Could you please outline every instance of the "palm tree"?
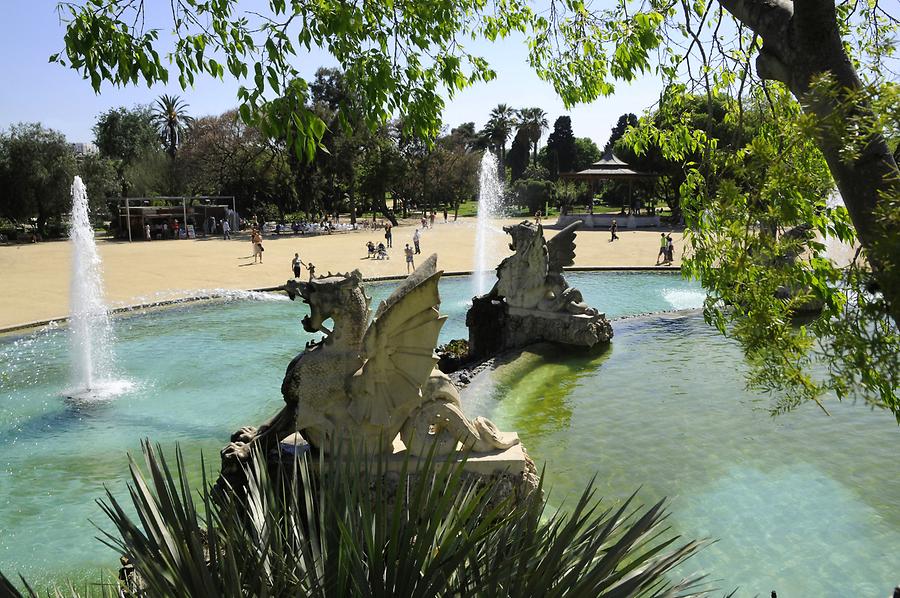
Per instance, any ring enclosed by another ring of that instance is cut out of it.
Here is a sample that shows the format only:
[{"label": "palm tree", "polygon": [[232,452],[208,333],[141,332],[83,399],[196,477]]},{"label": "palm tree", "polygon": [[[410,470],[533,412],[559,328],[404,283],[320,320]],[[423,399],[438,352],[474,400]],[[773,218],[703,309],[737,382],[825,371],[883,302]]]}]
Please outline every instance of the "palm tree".
[{"label": "palm tree", "polygon": [[500,103],[491,111],[489,119],[483,132],[488,138],[492,146],[497,149],[498,157],[498,167],[502,179],[505,171],[506,143],[512,133],[516,120],[516,111],[506,104]]},{"label": "palm tree", "polygon": [[177,149],[181,142],[182,136],[194,119],[187,114],[188,105],[178,96],[163,95],[158,98],[153,106],[151,119],[170,157],[174,159]]},{"label": "palm tree", "polygon": [[536,107],[531,108],[525,108],[518,110],[518,129],[524,129],[533,148],[533,163],[536,164],[538,156],[538,143],[543,133],[549,126],[546,113],[543,109]]},{"label": "palm tree", "polygon": [[[671,573],[702,545],[696,542],[681,543],[669,533],[662,501],[649,509],[634,506],[634,496],[616,508],[600,508],[590,484],[568,514],[546,511],[541,486],[527,498],[501,500],[494,484],[475,483],[466,476],[463,462],[438,461],[431,454],[416,467],[409,461],[400,464],[345,451],[329,464],[305,456],[269,465],[257,450],[245,467],[246,485],[215,487],[205,481],[199,491],[191,488],[180,451],[173,470],[159,449],[143,443],[147,474],[131,460],[130,506],[121,503],[109,492],[101,504],[117,532],[103,532],[104,542],[130,559],[136,571],[137,596],[297,596],[302,597],[357,596],[379,597],[448,596],[514,597],[518,596],[667,597],[700,595],[697,577],[675,581]],[[10,581],[0,574],[0,590],[20,596]],[[38,597],[26,585],[27,596]]]}]

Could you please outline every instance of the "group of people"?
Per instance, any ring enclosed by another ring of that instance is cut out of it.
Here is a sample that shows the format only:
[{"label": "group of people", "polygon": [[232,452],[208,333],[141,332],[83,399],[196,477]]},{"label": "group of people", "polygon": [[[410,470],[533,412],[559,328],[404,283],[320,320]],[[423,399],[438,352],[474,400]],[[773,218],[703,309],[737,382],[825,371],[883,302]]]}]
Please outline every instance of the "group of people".
[{"label": "group of people", "polygon": [[226,240],[230,239],[231,226],[227,218],[217,220],[214,216],[210,216],[206,221],[204,225],[204,233],[212,235],[219,233],[223,234],[223,239]]},{"label": "group of people", "polygon": [[346,223],[340,223],[326,218],[319,221],[308,221],[304,219],[297,221],[293,221],[290,225],[279,222],[272,227],[272,223],[266,223],[266,227],[277,235],[288,234],[290,233],[304,235],[329,234],[336,231],[347,231],[356,230],[359,226]]},{"label": "group of people", "polygon": [[[178,219],[174,219],[170,227],[168,222],[163,222],[161,225],[157,224],[153,229],[149,223],[144,225],[144,240],[151,241],[154,237],[154,231],[159,239],[170,239],[193,238],[192,228],[183,228]],[[214,217],[210,216],[208,219],[204,220],[203,229],[204,234],[209,235],[219,232],[223,235],[223,240],[229,240],[231,237],[231,227],[228,219],[222,219],[218,220]],[[188,222],[188,227],[193,227],[192,223]]]},{"label": "group of people", "polygon": [[370,259],[375,258],[373,259],[379,260],[390,259],[386,249],[385,243],[380,242],[376,245],[371,240],[366,243],[367,249],[367,257]]},{"label": "group of people", "polygon": [[295,255],[292,261],[292,271],[295,279],[301,277],[302,273],[302,267],[306,265],[309,275],[309,280],[311,281],[315,274],[315,267],[313,263],[304,263],[301,259],[298,253],[295,252]]},{"label": "group of people", "polygon": [[662,263],[667,265],[672,263],[674,260],[674,246],[671,234],[661,233],[660,246],[657,258],[657,265],[661,264],[660,260],[662,257]]},{"label": "group of people", "polygon": [[[386,223],[384,237],[386,242],[376,245],[371,241],[366,242],[368,258],[381,259],[389,259],[387,249],[392,247],[393,232],[391,223]],[[423,216],[421,229],[417,228],[414,232],[413,237],[413,244],[414,248],[407,243],[404,248],[404,252],[407,268],[407,273],[415,269],[414,260],[414,255],[421,253],[420,243],[421,241],[421,231],[428,227],[428,221]],[[431,227],[433,224],[435,215],[432,211],[431,218]]]}]

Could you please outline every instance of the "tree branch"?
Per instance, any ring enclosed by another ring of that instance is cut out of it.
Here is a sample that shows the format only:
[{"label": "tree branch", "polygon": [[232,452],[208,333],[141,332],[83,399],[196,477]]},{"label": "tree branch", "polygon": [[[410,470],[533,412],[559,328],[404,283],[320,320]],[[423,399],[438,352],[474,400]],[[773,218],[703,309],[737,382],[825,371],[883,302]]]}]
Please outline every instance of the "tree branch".
[{"label": "tree branch", "polygon": [[770,50],[780,55],[787,50],[788,32],[794,13],[794,4],[788,0],[719,0],[721,6],[762,38],[765,45],[770,46]]}]

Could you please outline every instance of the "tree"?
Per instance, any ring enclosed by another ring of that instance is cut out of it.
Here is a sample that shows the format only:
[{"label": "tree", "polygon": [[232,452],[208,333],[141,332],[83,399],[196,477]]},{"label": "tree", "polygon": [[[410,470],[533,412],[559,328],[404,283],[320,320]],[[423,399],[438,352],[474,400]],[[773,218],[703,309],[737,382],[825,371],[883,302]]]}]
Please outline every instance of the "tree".
[{"label": "tree", "polygon": [[2,191],[0,198],[0,215],[13,220],[34,219],[38,231],[43,237],[48,231],[47,224],[50,219],[58,219],[71,208],[70,190],[76,170],[76,162],[72,150],[61,133],[44,127],[38,123],[21,123],[10,128],[9,132],[0,136],[0,187]]},{"label": "tree", "polygon": [[506,164],[510,169],[510,177],[511,181],[515,181],[521,178],[529,164],[530,145],[531,145],[529,133],[526,129],[520,128],[515,137],[506,158],[507,158]]},{"label": "tree", "polygon": [[638,117],[632,113],[627,113],[620,116],[616,124],[613,128],[610,136],[606,144],[603,149],[603,154],[609,154],[612,152],[617,141],[623,137],[629,127],[633,127],[638,125]]},{"label": "tree", "polygon": [[[711,173],[704,161],[705,152],[702,145],[698,144],[680,153],[670,151],[670,139],[690,137],[690,131],[702,132],[708,141],[714,143],[719,151],[735,152],[752,137],[752,131],[760,125],[764,115],[749,109],[740,123],[728,117],[728,108],[724,99],[715,97],[711,102],[705,96],[684,93],[684,87],[672,86],[662,95],[658,108],[632,127],[629,135],[618,138],[613,147],[618,156],[639,170],[661,174],[659,181],[654,190],[661,194],[672,214],[673,221],[678,222],[682,220],[681,201],[681,187],[686,181],[690,164],[697,164],[707,176]],[[637,139],[644,139],[639,152],[635,152],[632,142]],[[710,179],[710,190],[715,189],[717,179]]]},{"label": "tree", "polygon": [[533,214],[539,211],[545,212],[546,208],[546,204],[554,199],[555,190],[554,183],[545,180],[531,179],[524,179],[516,182],[514,186],[516,204],[527,210],[527,214]]},{"label": "tree", "polygon": [[589,168],[593,164],[601,159],[602,155],[598,147],[594,141],[587,137],[575,138],[575,152],[572,166],[572,170],[576,172]]},{"label": "tree", "polygon": [[479,150],[484,148],[481,144],[481,138],[476,131],[474,122],[466,122],[451,130],[450,136],[456,138],[459,142],[466,150],[471,151]]},{"label": "tree", "polygon": [[130,168],[160,150],[159,138],[150,109],[141,105],[130,110],[123,107],[112,109],[100,115],[93,129],[96,143],[102,156],[115,160],[122,198],[128,196],[133,183],[127,175]]},{"label": "tree", "polygon": [[482,133],[497,154],[499,175],[501,180],[505,180],[506,147],[506,143],[510,136],[515,125],[515,110],[510,107],[506,104],[501,103],[491,111],[490,117],[484,128]]},{"label": "tree", "polygon": [[96,154],[89,154],[78,157],[76,169],[79,176],[83,179],[92,211],[95,215],[104,213],[117,215],[116,205],[108,203],[108,198],[115,197],[119,191],[119,185],[114,161]]},{"label": "tree", "polygon": [[282,154],[254,127],[249,127],[239,119],[236,110],[231,110],[220,115],[196,118],[183,140],[176,164],[186,192],[192,195],[234,195],[238,210],[254,212],[260,209],[262,205],[275,204],[282,211],[292,207],[291,174]]},{"label": "tree", "polygon": [[544,131],[548,128],[548,124],[546,112],[542,109],[537,107],[525,108],[518,110],[519,122],[518,126],[520,131],[524,129],[533,148],[533,162],[537,164],[538,152],[538,143]]},{"label": "tree", "polygon": [[547,162],[545,166],[549,171],[552,180],[556,180],[561,172],[572,172],[575,166],[576,148],[575,138],[572,129],[570,117],[565,115],[557,118],[554,124],[553,132],[549,135],[546,146],[547,150],[546,157]]},{"label": "tree", "polygon": [[[537,12],[523,1],[504,2],[501,8],[462,0],[453,0],[439,9],[395,13],[391,6],[378,4],[293,3],[289,10],[280,2],[254,20],[232,14],[232,4],[202,5],[209,13],[200,18],[190,4],[179,4],[173,17],[177,39],[174,57],[186,87],[200,71],[221,75],[225,69],[209,56],[223,54],[233,75],[247,76],[252,65],[254,85],[240,89],[241,113],[247,119],[269,115],[265,92],[302,97],[307,89],[299,85],[282,89],[283,71],[296,72],[287,60],[297,52],[291,39],[328,48],[346,68],[375,120],[399,110],[410,117],[411,131],[433,133],[438,129],[442,85],[452,93],[467,84],[493,76],[486,62],[468,54],[458,38],[480,34],[492,40],[518,31],[528,38],[529,62],[539,75],[551,83],[567,105],[590,101],[612,92],[616,80],[631,80],[652,68],[670,84],[687,79],[710,100],[721,95],[734,99],[734,118],[741,119],[743,98],[790,92],[803,114],[771,138],[757,138],[767,147],[785,148],[798,139],[785,137],[789,129],[821,153],[847,208],[821,212],[817,196],[780,197],[807,220],[801,224],[820,234],[838,234],[845,240],[857,237],[864,253],[849,279],[805,261],[806,270],[793,272],[827,297],[869,297],[854,317],[858,349],[872,341],[865,330],[886,330],[878,339],[895,348],[900,310],[900,240],[895,232],[900,224],[900,173],[884,139],[884,127],[896,122],[897,93],[881,72],[884,61],[893,52],[898,19],[879,1],[836,4],[833,0],[722,0],[706,3],[643,4],[636,9],[625,2],[603,10],[555,0]],[[103,5],[71,6],[64,61],[80,71],[98,89],[104,78],[118,83],[165,80],[168,75],[154,49],[158,34],[130,26],[141,17],[142,1],[114,0]],[[289,117],[300,123],[297,143],[302,154],[314,154],[322,123],[300,108]],[[715,271],[731,273],[742,264],[726,260],[726,246],[708,247],[720,254],[694,270],[710,284]],[[842,364],[848,374],[869,362],[861,350],[828,358],[831,365]],[[680,144],[702,147],[705,156],[714,159],[717,149],[708,139],[689,131]],[[887,381],[872,404],[889,407],[900,416],[900,404]],[[691,171],[687,186],[706,200],[709,180],[700,171]],[[745,303],[748,314],[773,314],[771,304],[762,299]],[[706,223],[689,212],[687,226],[706,239]],[[767,342],[777,348],[781,329],[773,324]],[[788,304],[772,322],[790,320]],[[852,281],[852,291],[837,288],[845,279]],[[216,22],[210,31],[201,26],[207,17]],[[852,227],[844,229],[843,215],[849,216]],[[801,380],[783,371],[782,380]],[[774,109],[767,124],[784,110]],[[778,235],[764,237],[777,244]]]},{"label": "tree", "polygon": [[151,110],[151,122],[156,126],[158,134],[166,151],[174,162],[177,150],[187,129],[193,121],[192,117],[187,114],[188,105],[178,96],[170,96],[165,94],[159,97]]}]

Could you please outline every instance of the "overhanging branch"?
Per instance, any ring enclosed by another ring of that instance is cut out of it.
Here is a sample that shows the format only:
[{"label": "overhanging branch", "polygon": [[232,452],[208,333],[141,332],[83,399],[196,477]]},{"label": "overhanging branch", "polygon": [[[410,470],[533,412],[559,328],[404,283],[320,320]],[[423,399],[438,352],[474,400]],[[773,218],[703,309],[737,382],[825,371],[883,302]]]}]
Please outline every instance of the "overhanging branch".
[{"label": "overhanging branch", "polygon": [[760,36],[770,51],[776,54],[782,54],[787,48],[788,30],[794,14],[793,3],[788,0],[719,0],[721,6],[742,23]]}]

